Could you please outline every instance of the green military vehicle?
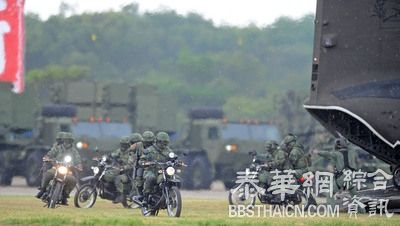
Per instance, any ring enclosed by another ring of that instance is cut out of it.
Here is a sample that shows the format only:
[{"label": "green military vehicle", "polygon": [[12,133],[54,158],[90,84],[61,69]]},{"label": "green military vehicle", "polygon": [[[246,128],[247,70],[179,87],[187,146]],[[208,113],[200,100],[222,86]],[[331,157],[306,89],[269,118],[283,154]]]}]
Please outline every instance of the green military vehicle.
[{"label": "green military vehicle", "polygon": [[90,167],[93,163],[91,160],[93,156],[98,155],[95,150],[102,152],[110,152],[116,149],[122,136],[130,135],[134,131],[153,130],[175,131],[175,114],[166,114],[172,108],[171,104],[166,105],[154,87],[145,85],[133,86],[117,83],[105,84],[89,81],[54,83],[50,88],[51,93],[35,92],[29,89],[23,94],[19,95],[11,93],[9,87],[2,83],[0,89],[0,97],[2,104],[0,111],[0,185],[10,185],[13,175],[21,175],[26,177],[27,184],[31,186],[39,185],[39,173],[42,163],[41,157],[51,148],[55,140],[55,136],[58,131],[72,132],[76,138],[76,146],[83,159],[85,174],[90,173]]},{"label": "green military vehicle", "polygon": [[75,107],[59,105],[45,106],[40,104],[37,93],[33,90],[28,88],[23,94],[15,94],[10,91],[11,87],[7,84],[0,84],[0,99],[1,103],[0,112],[0,185],[10,185],[14,175],[20,175],[25,176],[27,184],[32,186],[37,185],[39,180],[38,176],[42,163],[42,157],[51,147],[55,140],[55,135],[57,131],[69,131],[72,120],[76,113]]},{"label": "green military vehicle", "polygon": [[184,171],[183,180],[183,187],[190,189],[208,189],[213,180],[221,180],[228,189],[234,185],[236,177],[236,172],[240,170],[244,170],[251,161],[251,157],[247,153],[252,150],[263,151],[266,139],[280,141],[280,135],[277,128],[273,125],[253,120],[230,121],[225,118],[222,111],[218,109],[194,109],[188,113],[189,121],[187,131],[182,137],[181,141],[175,143],[175,149],[188,153],[185,158],[185,163],[190,166]]}]

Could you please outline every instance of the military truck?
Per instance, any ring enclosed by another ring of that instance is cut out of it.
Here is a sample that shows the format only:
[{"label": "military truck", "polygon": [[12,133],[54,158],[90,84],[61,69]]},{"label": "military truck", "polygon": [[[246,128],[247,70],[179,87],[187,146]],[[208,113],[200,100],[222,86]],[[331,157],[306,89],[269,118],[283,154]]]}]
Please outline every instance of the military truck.
[{"label": "military truck", "polygon": [[55,140],[55,136],[58,131],[72,132],[76,138],[76,146],[80,153],[84,164],[84,174],[90,173],[91,160],[93,156],[98,155],[95,150],[102,152],[110,152],[118,148],[120,137],[130,135],[133,131],[156,130],[169,131],[172,135],[175,131],[175,114],[165,114],[173,108],[171,104],[166,105],[154,87],[145,85],[133,86],[117,83],[104,84],[91,81],[80,81],[78,82],[61,82],[49,86],[50,93],[41,94],[41,90],[36,92],[32,89],[28,89],[24,94],[19,95],[11,93],[8,86],[1,83],[0,94],[1,104],[0,116],[0,184],[9,185],[13,176],[18,175],[25,176],[28,185],[33,186],[40,184],[39,170],[42,164],[42,157],[51,147]]},{"label": "military truck", "polygon": [[252,120],[229,121],[225,118],[222,110],[214,108],[199,108],[191,110],[188,114],[189,121],[186,132],[180,141],[174,145],[176,149],[187,153],[185,161],[189,166],[184,172],[183,179],[183,187],[190,189],[208,189],[213,180],[221,180],[224,184],[226,188],[231,188],[234,184],[236,177],[236,172],[240,170],[244,170],[251,161],[251,157],[247,153],[254,150],[263,151],[266,139],[280,141],[280,135],[277,127],[269,123]]},{"label": "military truck", "polygon": [[310,98],[304,107],[332,133],[336,136],[343,136],[353,143],[390,165],[393,175],[394,186],[400,187],[400,78],[400,56],[399,52],[400,40],[400,2],[388,0],[363,0],[341,1],[318,0],[315,23],[314,49],[312,63],[312,70],[310,90]]},{"label": "military truck", "polygon": [[0,185],[10,185],[13,175],[20,175],[25,176],[27,184],[32,186],[38,184],[38,176],[42,163],[42,157],[51,147],[55,140],[56,131],[69,131],[72,120],[76,113],[76,109],[70,106],[57,105],[47,106],[42,106],[37,98],[37,94],[34,90],[29,88],[22,94],[15,94],[10,91],[11,87],[7,84],[0,84],[0,99],[1,103],[0,112]]}]

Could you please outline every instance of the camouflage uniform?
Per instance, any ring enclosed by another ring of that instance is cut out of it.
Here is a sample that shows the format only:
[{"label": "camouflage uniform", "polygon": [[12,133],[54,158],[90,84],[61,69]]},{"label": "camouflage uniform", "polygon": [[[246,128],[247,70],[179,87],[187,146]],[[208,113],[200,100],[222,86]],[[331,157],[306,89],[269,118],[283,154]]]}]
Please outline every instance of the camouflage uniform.
[{"label": "camouflage uniform", "polygon": [[296,171],[295,177],[299,178],[310,169],[308,169],[309,164],[307,155],[304,153],[303,146],[299,144],[297,144],[297,138],[296,136],[292,134],[288,134],[284,139],[282,143],[280,148],[287,152],[288,160],[285,165],[286,169],[291,169]]},{"label": "camouflage uniform", "polygon": [[[77,150],[73,147],[73,137],[71,133],[65,133],[63,140],[64,140],[62,145],[53,145],[52,149],[46,154],[50,159],[54,159],[61,162],[63,161],[65,156],[70,155],[72,158],[72,165],[77,166],[81,166],[81,158]],[[65,181],[64,191],[66,196],[68,197],[69,193],[72,191],[76,184],[76,180],[74,176],[68,174]],[[42,192],[46,187],[53,178],[55,174],[55,169],[51,168],[44,173],[41,184],[41,188]],[[68,145],[67,146],[66,142],[71,142],[72,144]]]},{"label": "camouflage uniform", "polygon": [[[168,158],[168,154],[173,151],[168,147],[169,141],[169,137],[167,133],[163,132],[159,132],[156,137],[156,141],[154,145],[145,150],[143,154],[140,159],[141,164],[151,161],[166,162]],[[143,192],[146,197],[151,193],[154,186],[162,180],[162,176],[158,174],[158,170],[157,166],[153,165],[145,168],[144,173],[144,187]]]},{"label": "camouflage uniform", "polygon": [[[356,162],[356,156],[354,150],[348,149],[348,145],[346,140],[342,139],[337,139],[335,142],[334,150],[330,151],[319,151],[317,154],[331,161],[334,167],[335,174],[334,179],[333,192],[334,194],[341,190],[348,190],[352,196],[355,195],[355,187],[345,188],[344,185],[344,179],[345,175],[343,173],[344,170],[349,169],[353,171],[357,169]],[[328,205],[334,205],[335,201],[333,197],[328,197],[327,200]]]},{"label": "camouflage uniform", "polygon": [[135,133],[131,135],[130,140],[131,148],[130,146],[130,151],[132,154],[132,156],[134,164],[134,172],[133,177],[134,179],[133,184],[136,188],[137,189],[137,193],[141,194],[143,189],[143,169],[139,164],[140,157],[142,154],[144,149],[143,144],[143,138],[139,133]]},{"label": "camouflage uniform", "polygon": [[116,188],[118,194],[113,203],[122,202],[122,197],[124,190],[124,185],[128,183],[130,178],[125,174],[132,171],[134,164],[134,160],[129,148],[130,143],[129,137],[123,137],[120,142],[121,147],[112,153],[111,152],[111,157],[120,165],[120,169],[111,169],[106,172],[104,179],[108,182],[113,182]]},{"label": "camouflage uniform", "polygon": [[155,137],[153,132],[149,131],[145,131],[142,135],[143,139],[143,145],[144,149],[146,149],[153,145],[155,140]]},{"label": "camouflage uniform", "polygon": [[[257,154],[257,158],[266,163],[273,161],[274,159],[273,153],[275,152],[276,154],[276,150],[278,146],[279,145],[275,142],[277,141],[267,141],[265,144],[265,153],[261,154]],[[266,187],[266,185],[270,183],[272,178],[270,175],[269,170],[269,169],[264,168],[259,172],[258,177],[259,181],[261,186]]]}]

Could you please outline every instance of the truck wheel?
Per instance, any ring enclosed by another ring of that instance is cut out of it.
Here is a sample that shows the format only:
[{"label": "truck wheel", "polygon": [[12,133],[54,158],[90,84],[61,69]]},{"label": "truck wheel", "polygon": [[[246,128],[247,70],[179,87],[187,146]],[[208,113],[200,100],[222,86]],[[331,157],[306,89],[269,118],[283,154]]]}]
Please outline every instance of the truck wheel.
[{"label": "truck wheel", "polygon": [[28,185],[29,186],[39,186],[40,184],[41,179],[40,174],[40,170],[42,166],[43,162],[42,163],[43,152],[39,150],[38,150],[31,152],[28,156],[26,160],[25,178]]},{"label": "truck wheel", "polygon": [[13,172],[10,172],[6,170],[0,170],[0,185],[5,186],[10,186],[12,182],[13,174]]},{"label": "truck wheel", "polygon": [[206,156],[202,154],[203,155],[196,155],[192,157],[189,157],[187,163],[189,167],[186,169],[188,170],[184,176],[183,184],[185,188],[190,189],[209,189],[212,181],[212,177],[210,164]]},{"label": "truck wheel", "polygon": [[0,185],[4,186],[8,186],[11,185],[13,176],[13,170],[2,167],[1,166],[4,166],[4,161],[6,161],[3,155],[6,152],[0,152],[0,181]]}]

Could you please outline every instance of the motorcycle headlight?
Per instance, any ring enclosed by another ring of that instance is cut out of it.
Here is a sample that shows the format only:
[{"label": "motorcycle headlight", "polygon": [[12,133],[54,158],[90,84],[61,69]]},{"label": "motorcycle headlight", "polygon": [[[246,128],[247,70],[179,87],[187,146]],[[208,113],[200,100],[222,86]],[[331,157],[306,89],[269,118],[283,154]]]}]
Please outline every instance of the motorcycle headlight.
[{"label": "motorcycle headlight", "polygon": [[174,175],[175,173],[175,169],[173,167],[169,167],[166,169],[166,173],[170,176]]},{"label": "motorcycle headlight", "polygon": [[64,157],[64,162],[66,163],[70,163],[72,161],[72,157],[68,155]]},{"label": "motorcycle headlight", "polygon": [[102,161],[104,162],[108,159],[107,158],[104,154],[102,157]]},{"label": "motorcycle headlight", "polygon": [[82,149],[83,147],[83,143],[82,142],[78,142],[77,141],[76,146],[78,149]]},{"label": "motorcycle headlight", "polygon": [[99,173],[99,168],[97,167],[92,167],[92,170],[95,176],[96,175]]},{"label": "motorcycle headlight", "polygon": [[67,174],[68,170],[67,167],[61,166],[57,169],[59,171],[57,172],[63,175]]},{"label": "motorcycle headlight", "polygon": [[170,159],[175,158],[175,156],[176,156],[174,152],[170,152],[169,154],[169,158],[172,158]]}]

